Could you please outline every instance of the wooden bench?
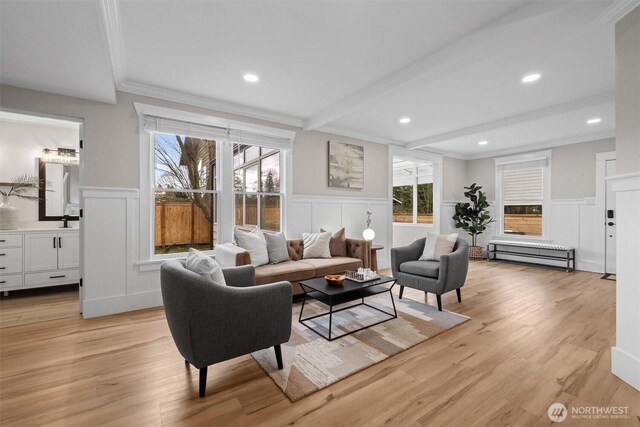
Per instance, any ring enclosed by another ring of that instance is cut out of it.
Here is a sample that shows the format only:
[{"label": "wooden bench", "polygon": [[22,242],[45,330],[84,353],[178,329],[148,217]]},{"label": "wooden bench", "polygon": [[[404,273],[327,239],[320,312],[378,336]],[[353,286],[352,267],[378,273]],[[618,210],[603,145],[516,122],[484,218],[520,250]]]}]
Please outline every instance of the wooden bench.
[{"label": "wooden bench", "polygon": [[[487,245],[487,260],[496,260],[499,254],[522,257],[526,257],[559,261],[566,261],[566,271],[569,272],[575,270],[575,248],[561,245],[545,243],[518,241],[500,240],[491,240]],[[539,250],[537,253],[526,252],[514,250],[505,250],[505,248],[518,248]],[[557,252],[563,254],[550,254],[547,252]],[[548,253],[543,253],[544,250]]]}]

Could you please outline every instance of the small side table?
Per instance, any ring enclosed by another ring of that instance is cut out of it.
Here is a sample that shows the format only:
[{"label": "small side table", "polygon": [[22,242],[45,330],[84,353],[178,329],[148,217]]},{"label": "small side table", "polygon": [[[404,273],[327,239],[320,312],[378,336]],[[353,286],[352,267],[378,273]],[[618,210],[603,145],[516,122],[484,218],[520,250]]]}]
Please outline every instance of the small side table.
[{"label": "small side table", "polygon": [[378,251],[384,248],[384,246],[382,245],[373,245],[371,246],[370,259],[370,269],[377,272],[378,271],[377,252]]}]

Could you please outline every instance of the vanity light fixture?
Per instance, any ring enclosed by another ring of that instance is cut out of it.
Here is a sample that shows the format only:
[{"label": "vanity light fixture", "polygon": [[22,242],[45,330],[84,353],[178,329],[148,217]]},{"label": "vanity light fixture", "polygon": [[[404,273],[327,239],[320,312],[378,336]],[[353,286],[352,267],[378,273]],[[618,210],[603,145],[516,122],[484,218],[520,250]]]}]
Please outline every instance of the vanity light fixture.
[{"label": "vanity light fixture", "polygon": [[72,164],[78,164],[79,160],[76,149],[64,148],[52,149],[46,148],[43,149],[42,158],[45,162],[57,163]]}]

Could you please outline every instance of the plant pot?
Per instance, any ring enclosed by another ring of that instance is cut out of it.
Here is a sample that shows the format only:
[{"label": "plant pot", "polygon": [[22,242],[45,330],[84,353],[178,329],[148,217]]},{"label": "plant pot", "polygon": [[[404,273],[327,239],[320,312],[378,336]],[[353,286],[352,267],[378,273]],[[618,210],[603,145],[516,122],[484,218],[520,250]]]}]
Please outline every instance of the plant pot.
[{"label": "plant pot", "polygon": [[18,228],[18,209],[9,203],[9,198],[3,195],[2,203],[0,203],[0,230],[14,230]]},{"label": "plant pot", "polygon": [[475,260],[479,260],[483,259],[482,247],[480,246],[470,246],[469,251],[469,259]]}]

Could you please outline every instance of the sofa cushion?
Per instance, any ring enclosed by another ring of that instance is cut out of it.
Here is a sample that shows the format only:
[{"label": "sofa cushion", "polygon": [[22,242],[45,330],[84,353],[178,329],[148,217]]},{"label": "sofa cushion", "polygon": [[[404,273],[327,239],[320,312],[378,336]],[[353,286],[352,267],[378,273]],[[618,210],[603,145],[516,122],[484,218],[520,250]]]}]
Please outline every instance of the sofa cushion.
[{"label": "sofa cushion", "polygon": [[355,270],[363,266],[362,260],[354,258],[342,257],[334,257],[330,258],[325,258],[305,259],[299,262],[312,266],[315,270],[315,277],[321,277],[328,274],[342,273],[346,270]]},{"label": "sofa cushion", "polygon": [[316,277],[315,268],[312,266],[299,261],[287,261],[276,264],[271,264],[259,266],[255,268],[256,283],[258,285],[282,281],[286,281],[293,282],[312,278]]},{"label": "sofa cushion", "polygon": [[[344,227],[332,235],[329,245],[330,247],[330,253],[332,257],[347,257],[347,250],[345,233],[345,229]],[[321,228],[319,232],[324,232],[327,231]]]},{"label": "sofa cushion", "polygon": [[285,261],[289,261],[289,256],[287,244],[286,239],[284,233],[280,232],[278,233],[264,233],[267,245],[267,250],[270,264],[275,264],[280,263]]},{"label": "sofa cushion", "polygon": [[257,226],[252,232],[246,232],[236,227],[234,230],[234,236],[239,246],[249,252],[251,259],[251,264],[257,267],[269,263],[269,257],[265,238],[261,230]]},{"label": "sofa cushion", "polygon": [[428,277],[432,278],[437,279],[439,275],[439,271],[440,263],[436,261],[422,261],[419,260],[415,261],[408,261],[401,264],[400,263],[399,270],[405,273]]}]

